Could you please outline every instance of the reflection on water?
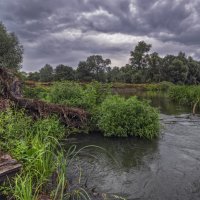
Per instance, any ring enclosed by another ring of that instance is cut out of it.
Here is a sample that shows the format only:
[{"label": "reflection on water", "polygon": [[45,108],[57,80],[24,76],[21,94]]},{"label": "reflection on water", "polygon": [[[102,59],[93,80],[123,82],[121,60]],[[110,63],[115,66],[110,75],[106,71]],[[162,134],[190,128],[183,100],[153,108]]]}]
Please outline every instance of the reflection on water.
[{"label": "reflection on water", "polygon": [[159,108],[161,112],[160,119],[162,126],[160,137],[152,142],[135,138],[106,138],[96,133],[87,136],[83,135],[79,135],[76,139],[76,143],[80,147],[88,145],[97,145],[106,149],[107,153],[94,148],[90,148],[81,155],[78,164],[82,167],[83,177],[83,181],[87,180],[87,184],[88,188],[94,188],[98,191],[121,195],[131,200],[135,199],[142,200],[199,200],[200,198],[200,117],[191,117],[188,113],[190,109],[182,107],[172,104],[167,98],[161,95],[139,93],[139,98],[149,99],[152,101],[152,105]]},{"label": "reflection on water", "polygon": [[146,91],[137,90],[130,88],[126,89],[115,89],[114,92],[123,96],[127,97],[134,96],[138,96],[139,99],[148,100],[152,106],[157,108],[159,109],[161,113],[169,115],[176,115],[184,113],[190,113],[192,110],[192,108],[187,106],[182,106],[177,103],[175,103],[168,98],[166,93],[162,92]]}]

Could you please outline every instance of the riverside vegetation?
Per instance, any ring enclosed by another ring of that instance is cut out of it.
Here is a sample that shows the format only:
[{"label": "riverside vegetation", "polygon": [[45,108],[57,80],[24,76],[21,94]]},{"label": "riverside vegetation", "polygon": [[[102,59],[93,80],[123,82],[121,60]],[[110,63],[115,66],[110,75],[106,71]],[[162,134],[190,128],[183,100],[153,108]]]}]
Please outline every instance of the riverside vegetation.
[{"label": "riverside vegetation", "polygon": [[[25,93],[28,97],[41,99],[49,102],[66,105],[72,107],[84,108],[90,115],[86,129],[82,130],[77,129],[73,130],[61,124],[57,116],[34,120],[26,114],[24,110],[10,109],[0,112],[0,151],[8,152],[15,158],[23,163],[23,170],[5,185],[1,187],[2,192],[14,199],[25,200],[35,200],[42,199],[41,195],[48,195],[52,200],[71,199],[90,199],[88,193],[81,187],[71,190],[67,176],[67,170],[71,161],[80,151],[72,147],[65,153],[62,147],[62,139],[72,133],[77,132],[90,132],[98,130],[105,136],[113,136],[122,137],[135,136],[151,140],[159,135],[159,122],[158,111],[150,106],[147,102],[139,101],[135,96],[127,99],[111,94],[110,85],[93,82],[89,84],[81,84],[73,82],[58,82],[49,87],[25,88]],[[199,62],[181,52],[177,56],[169,55],[162,58],[155,52],[149,55],[151,45],[144,42],[140,41],[133,51],[130,52],[130,63],[123,67],[115,67],[111,70],[111,59],[104,59],[99,55],[95,55],[88,57],[86,61],[80,62],[76,70],[68,66],[58,65],[54,71],[51,65],[47,65],[38,72],[28,74],[19,72],[23,56],[23,48],[14,34],[8,33],[3,23],[0,23],[0,42],[5,47],[0,49],[0,67],[10,69],[18,73],[22,78],[32,80],[47,82],[69,80],[90,82],[94,80],[102,82],[145,83],[167,81],[177,84],[198,84],[200,81],[200,66]],[[162,82],[159,87],[155,84],[148,85],[145,89],[152,90],[168,90],[170,98],[181,103],[193,105],[193,111],[199,104],[199,87],[174,86],[166,82]]]},{"label": "riverside vegetation", "polygon": [[30,96],[36,93],[38,99],[42,98],[48,102],[62,104],[73,107],[85,108],[90,114],[89,121],[85,130],[73,130],[61,124],[56,116],[34,120],[22,110],[13,109],[9,109],[0,113],[0,151],[8,152],[16,159],[23,163],[23,169],[19,175],[9,180],[9,185],[1,186],[2,192],[15,199],[34,200],[40,199],[41,194],[48,194],[53,200],[68,199],[72,198],[77,199],[90,199],[88,193],[82,188],[77,188],[73,191],[69,190],[69,183],[67,177],[67,169],[71,161],[78,152],[74,151],[64,152],[61,140],[73,132],[91,132],[97,130],[102,132],[106,136],[115,136],[119,137],[136,136],[148,139],[152,139],[158,136],[159,130],[159,120],[157,110],[153,108],[146,102],[139,101],[136,97],[125,99],[117,95],[111,93],[111,86],[107,84],[101,84],[97,82],[93,82],[89,84],[80,84],[73,82],[58,82],[47,88],[30,88],[25,88],[25,95]]},{"label": "riverside vegetation", "polygon": [[200,86],[181,86],[175,85],[177,86],[170,87],[169,91],[168,92],[170,99],[179,103],[182,105],[187,105],[192,107],[192,111],[194,115],[196,111],[197,106],[198,107],[200,107]]}]

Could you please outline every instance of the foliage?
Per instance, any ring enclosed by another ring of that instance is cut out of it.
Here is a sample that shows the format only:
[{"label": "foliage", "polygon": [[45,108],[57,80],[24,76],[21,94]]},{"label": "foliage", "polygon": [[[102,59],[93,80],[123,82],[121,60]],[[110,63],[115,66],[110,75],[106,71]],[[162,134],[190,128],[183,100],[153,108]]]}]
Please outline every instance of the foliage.
[{"label": "foliage", "polygon": [[32,87],[30,86],[25,86],[23,89],[23,95],[28,98],[37,99],[45,99],[47,97],[49,89],[45,87],[39,86]]},{"label": "foliage", "polygon": [[[200,101],[200,86],[173,86],[175,87],[171,87],[169,91],[169,96],[172,100],[184,105],[189,105],[193,106],[196,102]],[[200,102],[199,103],[200,105]]]},{"label": "foliage", "polygon": [[51,65],[47,64],[42,68],[41,68],[39,72],[40,78],[39,80],[43,82],[47,82],[52,81],[54,76],[53,75],[53,67]]},{"label": "foliage", "polygon": [[75,73],[72,67],[67,66],[60,64],[62,65],[58,65],[55,69],[55,76],[54,74],[55,78],[54,76],[55,81],[59,81],[70,80],[74,80],[75,78]]},{"label": "foliage", "polygon": [[[30,72],[28,75],[27,79],[33,81],[39,81],[40,79],[40,72]],[[51,81],[52,81],[52,80],[51,79]]]},{"label": "foliage", "polygon": [[89,57],[88,57],[86,61],[81,61],[77,69],[77,75],[79,80],[92,81],[90,80],[94,79],[98,81],[105,82],[105,73],[107,66],[109,66],[111,64],[111,60],[109,59],[103,59],[102,56],[98,55],[93,55]]},{"label": "foliage", "polygon": [[148,44],[143,41],[140,41],[136,46],[134,50],[135,51],[131,51],[131,57],[130,59],[132,67],[138,69],[138,70],[146,68],[147,64],[148,56],[148,54],[144,54],[148,52],[149,52],[151,48],[151,44]]},{"label": "foliage", "polygon": [[146,89],[152,91],[168,91],[172,86],[173,88],[174,84],[170,82],[164,81],[161,82],[157,84],[148,84],[146,85]]},{"label": "foliage", "polygon": [[159,119],[157,111],[153,108],[146,102],[139,101],[136,97],[132,97],[127,100],[121,97],[117,96],[110,96],[103,102],[99,108],[98,113],[98,124],[99,128],[103,131],[105,136],[116,136],[121,137],[134,136],[138,136],[142,138],[152,139],[158,135],[159,131]]},{"label": "foliage", "polygon": [[12,68],[13,69],[17,70],[21,68],[22,59],[23,49],[22,44],[21,46],[18,40],[18,39],[14,33],[8,33],[8,32],[3,24],[3,23],[0,22],[0,67]]},{"label": "foliage", "polygon": [[[130,53],[130,63],[122,66],[110,68],[111,61],[109,58],[105,59],[100,55],[92,55],[87,58],[86,61],[80,61],[76,70],[71,67],[61,64],[55,67],[55,69],[49,64],[47,64],[38,71],[40,72],[31,72],[28,74],[23,74],[23,78],[30,80],[37,81],[50,82],[55,80],[59,81],[68,80],[76,80],[89,82],[93,80],[101,82],[112,82],[135,83],[158,83],[162,81],[166,81],[178,84],[200,84],[200,62],[194,59],[190,56],[186,57],[185,53],[181,52],[176,56],[174,55],[167,55],[162,59],[157,52],[149,53],[151,49],[152,45],[148,44],[144,41],[139,41],[138,43]],[[23,49],[14,33],[8,33],[4,25],[0,21],[0,67],[11,68],[17,70],[21,68]]]},{"label": "foliage", "polygon": [[97,82],[93,82],[89,84],[83,85],[73,82],[56,82],[51,88],[47,100],[53,103],[65,104],[65,105],[84,108],[91,111],[95,106],[103,101],[106,96],[110,93],[110,89],[109,85],[103,85]]},{"label": "foliage", "polygon": [[[45,119],[40,119],[34,122],[21,110],[8,110],[0,113],[0,139],[1,143],[0,147],[5,151],[9,151],[12,156],[23,163],[23,171],[12,180],[10,178],[10,184],[7,189],[13,199],[17,199],[34,200],[39,199],[40,194],[46,191],[52,190],[51,195],[52,199],[56,200],[59,199],[63,199],[64,195],[75,192],[68,188],[67,173],[67,169],[70,159],[74,158],[80,151],[69,152],[68,158],[65,158],[62,148],[57,140],[63,138],[65,131],[64,127],[59,123],[58,119],[53,117]],[[55,184],[50,184],[52,180]]]},{"label": "foliage", "polygon": [[[185,53],[181,52],[177,55],[167,55],[163,58],[159,56],[158,52],[149,53],[152,44],[148,44],[141,40],[130,53],[130,63],[123,66],[116,66],[112,68],[110,67],[111,61],[110,59],[104,59],[99,55],[94,55],[90,56],[84,61],[79,62],[77,69],[73,69],[72,67],[62,65],[58,65],[52,73],[51,71],[51,76],[47,75],[47,77],[51,77],[48,81],[59,80],[77,80],[86,82],[90,82],[94,80],[101,82],[111,82],[134,83],[159,83],[164,81],[171,82],[175,84],[200,84],[200,61],[195,60],[191,57],[186,57]],[[29,74],[28,79],[33,80],[40,80],[40,73],[35,72]]]},{"label": "foliage", "polygon": [[[81,149],[77,149],[75,145],[68,148],[67,152],[64,151],[58,140],[63,138],[65,131],[64,127],[59,123],[58,119],[53,117],[45,119],[39,119],[34,121],[25,114],[23,110],[8,110],[0,113],[0,141],[8,144],[3,146],[9,146],[9,151],[15,159],[17,159],[23,163],[23,169],[20,174],[9,180],[9,185],[1,187],[11,199],[23,200],[33,200],[42,199],[40,194],[49,194],[49,198],[53,200],[66,199],[91,199],[86,190],[80,186],[81,176],[79,178],[77,187],[70,187],[68,180],[68,167],[71,167],[72,161],[85,149],[89,147],[103,149],[93,145],[82,147]],[[14,131],[15,127],[19,122],[19,127]],[[22,121],[26,124],[22,127]],[[8,122],[12,130],[8,127]],[[6,138],[6,140],[2,140],[2,138]],[[4,148],[1,144],[0,148]]]}]

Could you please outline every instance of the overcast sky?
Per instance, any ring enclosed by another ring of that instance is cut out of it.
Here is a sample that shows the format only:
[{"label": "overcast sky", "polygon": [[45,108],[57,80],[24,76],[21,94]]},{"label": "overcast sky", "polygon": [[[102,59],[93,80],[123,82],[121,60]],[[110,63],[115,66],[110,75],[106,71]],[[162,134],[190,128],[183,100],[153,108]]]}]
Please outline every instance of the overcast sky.
[{"label": "overcast sky", "polygon": [[152,51],[158,51],[161,55],[172,54],[176,54],[180,51],[184,51],[189,55],[191,55],[198,59],[200,58],[200,0],[0,0],[0,19],[6,26],[9,31],[16,33],[24,47],[24,55],[23,70],[29,71],[33,71],[37,70],[48,63],[54,66],[61,63],[74,67],[76,67],[80,60],[84,60],[89,56],[93,54],[99,54],[106,58],[111,58],[112,62],[112,66],[120,66],[125,65],[128,61],[130,52],[139,41],[143,40],[153,45]]}]

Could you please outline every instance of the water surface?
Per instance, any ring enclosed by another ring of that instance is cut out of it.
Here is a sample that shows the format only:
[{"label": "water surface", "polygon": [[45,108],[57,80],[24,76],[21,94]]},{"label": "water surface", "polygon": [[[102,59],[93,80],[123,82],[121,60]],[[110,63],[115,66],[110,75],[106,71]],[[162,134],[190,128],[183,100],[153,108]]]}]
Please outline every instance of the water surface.
[{"label": "water surface", "polygon": [[95,133],[87,136],[83,135],[79,135],[74,142],[80,147],[88,145],[96,145],[105,148],[106,152],[95,148],[91,148],[83,152],[76,164],[77,168],[81,170],[82,175],[82,180],[88,188],[92,188],[97,191],[120,195],[132,200],[196,200],[200,200],[200,119],[197,115],[196,117],[190,115],[191,108],[181,106],[170,101],[165,95],[161,94],[137,93],[128,91],[124,95],[130,96],[136,94],[141,98],[151,100],[151,105],[159,109],[161,113],[160,120],[162,127],[160,137],[152,141],[143,140],[132,137],[128,138],[104,138],[101,134]]}]

